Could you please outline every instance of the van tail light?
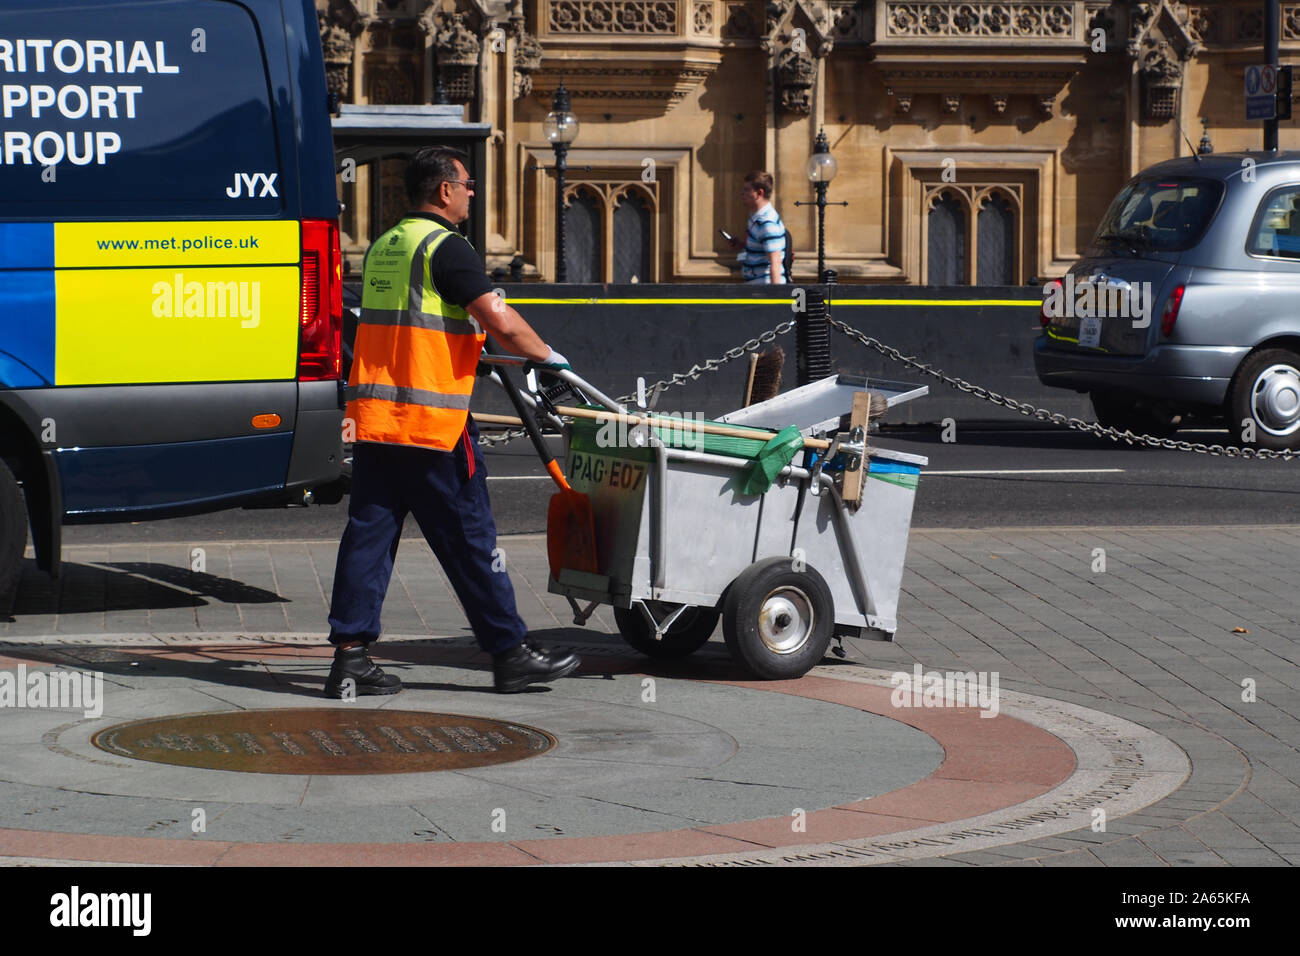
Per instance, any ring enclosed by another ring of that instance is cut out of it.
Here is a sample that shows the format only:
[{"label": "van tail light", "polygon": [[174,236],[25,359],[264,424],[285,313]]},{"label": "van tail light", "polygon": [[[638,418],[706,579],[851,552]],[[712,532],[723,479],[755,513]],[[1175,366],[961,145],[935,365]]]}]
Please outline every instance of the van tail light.
[{"label": "van tail light", "polygon": [[1178,317],[1185,290],[1185,285],[1181,284],[1173,289],[1165,304],[1161,320],[1161,331],[1166,338],[1172,334]]},{"label": "van tail light", "polygon": [[1063,282],[1059,279],[1054,279],[1044,289],[1044,293],[1043,302],[1040,308],[1040,324],[1045,328],[1051,323],[1052,317],[1048,314],[1047,305],[1051,290],[1053,286],[1061,286]]},{"label": "van tail light", "polygon": [[303,220],[301,250],[300,341],[298,376],[299,381],[334,380],[340,379],[342,320],[342,277],[340,240],[337,220]]}]

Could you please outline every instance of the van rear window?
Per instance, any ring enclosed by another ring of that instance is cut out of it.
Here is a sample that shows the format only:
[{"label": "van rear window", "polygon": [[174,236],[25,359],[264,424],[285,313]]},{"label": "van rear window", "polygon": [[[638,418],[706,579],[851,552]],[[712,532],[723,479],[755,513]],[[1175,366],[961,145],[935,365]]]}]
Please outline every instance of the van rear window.
[{"label": "van rear window", "polygon": [[99,0],[72,7],[47,7],[34,1],[23,10],[0,9],[0,217],[9,219],[164,218],[246,218],[280,213],[279,163],[267,72],[256,25],[245,8],[225,0]]},{"label": "van rear window", "polygon": [[1129,183],[1112,202],[1094,238],[1094,245],[1110,249],[1125,244],[1138,251],[1180,251],[1188,249],[1198,241],[1213,218],[1223,193],[1223,183],[1214,180],[1191,178],[1171,178],[1163,180],[1139,180]]}]

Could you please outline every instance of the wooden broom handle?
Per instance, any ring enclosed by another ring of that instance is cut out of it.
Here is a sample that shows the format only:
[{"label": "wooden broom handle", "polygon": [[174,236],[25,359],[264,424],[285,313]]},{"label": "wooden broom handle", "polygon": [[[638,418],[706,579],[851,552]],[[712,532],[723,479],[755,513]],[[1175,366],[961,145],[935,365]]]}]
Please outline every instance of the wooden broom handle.
[{"label": "wooden broom handle", "polygon": [[[766,442],[777,436],[774,432],[745,429],[707,423],[700,423],[684,419],[639,416],[565,406],[557,406],[555,410],[561,415],[592,420],[616,420],[632,426],[644,425],[651,427],[755,440]],[[475,420],[485,424],[522,425],[521,420],[515,417],[485,413],[474,413]],[[822,439],[803,438],[804,447],[826,451],[830,446],[830,441]]]}]

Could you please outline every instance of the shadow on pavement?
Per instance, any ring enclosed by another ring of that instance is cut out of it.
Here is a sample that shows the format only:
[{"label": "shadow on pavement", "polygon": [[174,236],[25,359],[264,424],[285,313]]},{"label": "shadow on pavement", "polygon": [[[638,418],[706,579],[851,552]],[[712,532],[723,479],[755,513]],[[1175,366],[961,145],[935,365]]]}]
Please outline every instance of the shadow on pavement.
[{"label": "shadow on pavement", "polygon": [[36,569],[35,560],[27,559],[10,608],[0,604],[0,612],[11,621],[21,615],[87,613],[126,610],[156,610],[203,606],[210,603],[206,598],[225,604],[263,604],[290,601],[276,593],[231,579],[166,564],[149,562],[63,563],[59,579],[53,579]]},{"label": "shadow on pavement", "polygon": [[[129,685],[147,684],[148,678],[189,680],[199,684],[252,688],[301,696],[302,690],[284,683],[283,676],[271,673],[261,660],[251,659],[232,660],[215,657],[197,661],[168,659],[160,655],[177,653],[204,654],[201,648],[151,646],[127,650],[111,647],[34,647],[6,648],[0,643],[6,657],[37,663],[102,672],[107,683],[115,681]],[[295,666],[305,668],[328,668],[328,661],[305,660]],[[318,680],[317,694],[323,685],[325,674],[323,669]]]},{"label": "shadow on pavement", "polygon": [[[116,678],[127,684],[147,683],[148,678],[191,681],[199,685],[252,688],[296,698],[320,698],[330,663],[330,656],[287,656],[281,651],[300,644],[239,645],[239,659],[207,654],[207,647],[199,644],[139,647],[83,646],[7,647],[0,641],[5,656],[33,663],[100,671],[110,681]],[[579,680],[610,680],[619,673],[688,681],[755,681],[754,677],[732,660],[720,640],[712,641],[694,654],[677,660],[654,660],[633,650],[615,635],[569,627],[535,630],[529,635],[548,648],[574,648],[584,659],[579,671],[557,683]],[[370,649],[375,660],[402,679],[406,689],[493,695],[490,660],[475,647],[440,643],[379,642]],[[453,669],[464,675],[464,681],[419,680],[412,669],[420,664]],[[549,693],[556,685],[536,684],[520,693]],[[176,655],[202,656],[203,660],[186,660]],[[214,647],[232,650],[214,637]],[[320,646],[323,652],[328,646],[322,633]]]}]

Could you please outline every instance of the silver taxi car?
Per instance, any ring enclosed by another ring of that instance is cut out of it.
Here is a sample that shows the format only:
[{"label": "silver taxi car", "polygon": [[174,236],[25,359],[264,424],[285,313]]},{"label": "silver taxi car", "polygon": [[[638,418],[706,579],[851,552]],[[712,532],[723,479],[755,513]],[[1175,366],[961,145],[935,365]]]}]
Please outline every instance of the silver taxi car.
[{"label": "silver taxi car", "polygon": [[1224,421],[1238,443],[1273,449],[1300,447],[1300,152],[1247,152],[1175,159],[1148,168],[1124,186],[1110,205],[1084,257],[1065,275],[1044,288],[1042,331],[1035,344],[1035,368],[1042,383],[1089,393],[1100,423],[1151,434],[1169,435],[1190,418]]}]

